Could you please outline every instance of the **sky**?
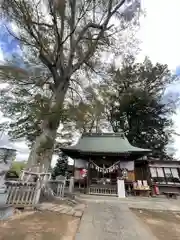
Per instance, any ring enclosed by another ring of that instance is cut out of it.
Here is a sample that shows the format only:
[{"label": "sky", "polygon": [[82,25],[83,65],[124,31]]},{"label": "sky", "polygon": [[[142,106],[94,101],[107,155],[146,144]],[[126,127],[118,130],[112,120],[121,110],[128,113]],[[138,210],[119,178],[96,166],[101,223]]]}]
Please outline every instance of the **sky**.
[{"label": "sky", "polygon": [[[139,60],[143,59],[145,55],[149,56],[153,63],[157,62],[157,61],[164,64],[168,64],[168,68],[180,75],[180,33],[178,30],[178,25],[180,21],[180,13],[179,15],[180,7],[180,0],[167,1],[169,0],[143,0],[142,3],[146,10],[146,16],[141,23],[141,27],[140,31],[138,35],[142,42],[140,46],[142,51],[139,55]],[[180,133],[180,109],[177,109],[177,113],[173,115],[173,119],[175,123],[175,129],[177,133]],[[180,160],[180,137],[174,135],[174,146],[177,150],[175,156]],[[167,91],[177,94],[180,93],[180,82],[169,87]]]},{"label": "sky", "polygon": [[[178,29],[178,25],[180,21],[180,0],[175,0],[171,1],[167,0],[142,0],[142,5],[146,10],[146,14],[145,18],[141,19],[141,25],[140,30],[137,35],[140,38],[141,42],[140,46],[141,50],[140,54],[138,56],[138,61],[142,61],[145,56],[149,56],[153,63],[159,62],[164,64],[168,64],[169,68],[173,71],[180,75],[180,33]],[[4,29],[1,23],[0,28],[0,61],[4,59],[4,54],[9,55],[13,54],[20,53],[20,49],[16,41],[9,37],[7,42],[7,36],[8,35],[4,34]],[[17,160],[26,160],[28,156],[28,149],[25,143],[23,142],[10,143],[7,136],[3,135],[5,136],[0,137],[0,147],[4,145],[13,147],[17,149]],[[177,113],[173,115],[173,119],[175,122],[175,128],[178,133],[180,133],[180,109],[177,109]],[[171,86],[166,91],[177,95],[180,91],[180,83],[176,84]],[[176,156],[180,160],[180,137],[177,136],[173,138],[175,139],[174,146],[177,149]],[[55,164],[56,159],[54,158],[51,165]],[[0,114],[0,121],[2,120],[2,116]]]}]

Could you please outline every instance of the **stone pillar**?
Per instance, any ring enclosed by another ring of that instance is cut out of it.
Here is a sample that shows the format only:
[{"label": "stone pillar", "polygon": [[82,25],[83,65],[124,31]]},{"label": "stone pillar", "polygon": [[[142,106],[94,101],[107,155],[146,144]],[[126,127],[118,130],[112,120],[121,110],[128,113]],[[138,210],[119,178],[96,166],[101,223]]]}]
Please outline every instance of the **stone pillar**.
[{"label": "stone pillar", "polygon": [[125,198],[126,197],[125,194],[125,185],[124,180],[117,179],[117,183],[118,197],[121,198]]},{"label": "stone pillar", "polygon": [[69,193],[72,194],[73,194],[74,190],[74,177],[72,177],[70,178],[69,187]]}]

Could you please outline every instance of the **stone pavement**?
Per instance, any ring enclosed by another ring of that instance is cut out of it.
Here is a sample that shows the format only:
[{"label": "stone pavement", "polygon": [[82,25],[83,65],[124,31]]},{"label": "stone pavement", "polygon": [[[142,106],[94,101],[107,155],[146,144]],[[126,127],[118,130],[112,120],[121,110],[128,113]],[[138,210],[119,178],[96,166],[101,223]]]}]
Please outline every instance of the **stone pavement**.
[{"label": "stone pavement", "polygon": [[154,198],[148,197],[150,198],[144,197],[129,197],[122,199],[116,198],[118,197],[104,196],[82,195],[75,197],[79,200],[83,201],[87,203],[113,203],[122,204],[129,207],[130,208],[146,209],[155,210],[163,210],[176,211],[180,212],[180,198],[176,200],[174,199],[169,199],[162,197]]},{"label": "stone pavement", "polygon": [[76,235],[75,240],[133,240],[158,240],[150,231],[147,226],[140,222],[140,220],[131,212],[126,204],[115,202],[103,202],[97,203],[89,202],[87,208],[85,209],[83,217],[82,216],[80,227]]},{"label": "stone pavement", "polygon": [[79,200],[86,202],[88,204],[78,203],[75,199],[75,204],[71,205],[66,204],[48,203],[43,203],[37,208],[40,210],[56,211],[57,212],[74,216],[81,218],[81,223],[78,232],[77,232],[75,240],[141,240],[158,240],[151,232],[147,226],[137,218],[135,214],[131,212],[130,208],[146,209],[159,210],[180,211],[180,200],[170,200],[163,198],[145,198],[131,197],[123,199],[119,199],[114,197],[96,196],[90,196],[82,195],[85,197],[79,197]]},{"label": "stone pavement", "polygon": [[126,205],[130,208],[145,209],[153,210],[168,211],[175,211],[180,212],[180,201],[179,199],[175,200],[174,199],[158,198],[153,198],[149,197],[151,198],[139,198],[141,199],[135,198],[128,198],[123,200],[121,199],[120,198],[119,202]]},{"label": "stone pavement", "polygon": [[67,204],[63,204],[59,205],[61,204],[49,203],[44,203],[40,204],[37,208],[37,210],[44,211],[52,211],[73,216],[81,218],[83,214],[85,208],[85,204],[78,204],[74,206],[66,205]]}]

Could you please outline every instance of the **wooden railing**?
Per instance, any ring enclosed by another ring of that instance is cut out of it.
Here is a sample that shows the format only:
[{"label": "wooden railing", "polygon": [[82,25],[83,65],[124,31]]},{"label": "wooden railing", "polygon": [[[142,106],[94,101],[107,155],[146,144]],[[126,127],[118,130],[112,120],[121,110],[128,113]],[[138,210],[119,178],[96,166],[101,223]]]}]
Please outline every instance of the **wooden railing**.
[{"label": "wooden railing", "polygon": [[40,184],[39,182],[35,183],[30,183],[28,182],[26,183],[18,181],[8,181],[7,183],[6,181],[7,191],[7,198],[6,203],[7,205],[22,206],[30,206],[35,205],[39,202],[41,187],[40,189]]},{"label": "wooden railing", "polygon": [[7,191],[7,198],[6,203],[7,205],[20,206],[34,206],[39,203],[41,192],[45,196],[50,199],[54,198],[63,199],[65,195],[65,190],[66,184],[68,185],[67,189],[67,193],[72,194],[74,193],[74,178],[69,179],[71,180],[50,180],[44,183],[39,181],[35,182],[14,181],[6,181]]},{"label": "wooden railing", "polygon": [[89,194],[100,195],[104,195],[117,196],[117,186],[112,186],[114,185],[106,187],[104,186],[92,185],[93,186],[89,186],[88,191]]},{"label": "wooden railing", "polygon": [[64,198],[65,196],[65,194],[73,194],[74,192],[74,177],[69,178],[71,179],[59,180],[52,180],[48,181],[47,185],[50,190],[52,191],[54,196],[60,198]]},{"label": "wooden railing", "polygon": [[55,197],[62,198],[64,198],[64,193],[66,181],[58,180],[50,180],[49,182],[48,180],[47,186]]}]

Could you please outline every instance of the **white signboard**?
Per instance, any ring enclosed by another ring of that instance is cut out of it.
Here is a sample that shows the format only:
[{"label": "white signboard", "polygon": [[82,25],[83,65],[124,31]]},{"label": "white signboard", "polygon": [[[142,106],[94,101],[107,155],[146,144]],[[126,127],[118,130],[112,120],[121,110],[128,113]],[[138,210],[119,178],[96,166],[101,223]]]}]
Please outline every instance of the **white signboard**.
[{"label": "white signboard", "polygon": [[88,161],[80,159],[76,159],[74,160],[75,168],[79,168],[86,169],[88,166]]},{"label": "white signboard", "polygon": [[134,161],[120,161],[120,168],[123,169],[127,169],[129,171],[134,171]]}]

